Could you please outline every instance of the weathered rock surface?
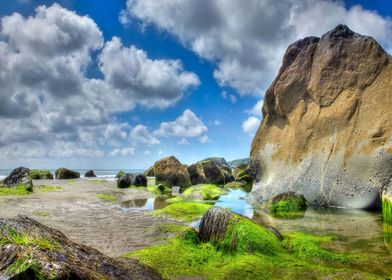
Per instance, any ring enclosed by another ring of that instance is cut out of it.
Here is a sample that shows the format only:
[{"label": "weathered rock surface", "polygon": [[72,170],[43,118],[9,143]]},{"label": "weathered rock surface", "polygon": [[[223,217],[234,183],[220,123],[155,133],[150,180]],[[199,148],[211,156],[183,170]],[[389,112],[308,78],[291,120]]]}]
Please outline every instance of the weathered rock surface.
[{"label": "weathered rock surface", "polygon": [[134,260],[121,261],[110,258],[104,255],[96,250],[86,246],[77,244],[71,241],[64,235],[60,232],[47,227],[25,216],[19,216],[14,219],[0,219],[0,275],[7,275],[6,279],[65,279],[88,279],[92,280],[105,279],[162,279],[154,270]]},{"label": "weathered rock surface", "polygon": [[229,166],[233,169],[239,167],[237,166],[243,165],[248,166],[250,163],[250,158],[242,158],[244,159],[239,159],[230,161],[228,162]]},{"label": "weathered rock surface", "polygon": [[4,187],[12,188],[20,185],[24,185],[28,190],[32,190],[33,186],[32,181],[29,175],[30,170],[24,167],[20,167],[13,170],[10,175],[5,178],[2,183]]},{"label": "weathered rock surface", "polygon": [[156,182],[156,184],[162,184],[168,187],[177,186],[184,188],[189,187],[191,183],[190,177],[187,169],[178,159],[172,156],[161,159],[154,164],[154,171]]},{"label": "weathered rock surface", "polygon": [[89,177],[90,178],[97,177],[94,172],[93,170],[89,170],[85,173],[84,177]]},{"label": "weathered rock surface", "polygon": [[132,180],[132,185],[137,186],[141,186],[146,187],[148,183],[148,181],[147,177],[143,174],[139,174],[135,176],[134,176]]},{"label": "weathered rock surface", "polygon": [[29,174],[31,178],[31,179],[38,180],[44,180],[53,179],[53,174],[48,170],[42,170],[32,169],[34,170],[30,170]]},{"label": "weathered rock surface", "polygon": [[148,168],[144,173],[145,176],[149,177],[153,177],[155,176],[154,171],[154,166],[152,166]]},{"label": "weathered rock surface", "polygon": [[55,171],[55,178],[58,179],[75,179],[80,178],[80,174],[81,173],[77,172],[64,168],[60,168]]},{"label": "weathered rock surface", "polygon": [[209,161],[211,161],[215,163],[220,169],[225,170],[229,173],[231,174],[232,171],[230,166],[228,162],[224,159],[226,158],[218,157],[212,157],[205,159],[200,162]]},{"label": "weathered rock surface", "polygon": [[358,208],[366,208],[380,206],[380,194],[392,178],[392,67],[391,58],[373,38],[354,33],[345,26],[340,25],[320,38],[310,37],[298,41],[289,46],[283,59],[283,63],[276,78],[266,93],[263,109],[263,120],[253,141],[251,152],[251,168],[256,171],[256,183],[253,193],[255,199],[262,198],[266,200],[279,193],[292,191],[303,194],[310,204],[321,204],[327,206],[340,206]]},{"label": "weathered rock surface", "polygon": [[122,175],[119,179],[118,177],[117,183],[117,187],[120,188],[129,188],[132,184],[133,179],[132,175],[128,174],[124,174],[126,175]]}]

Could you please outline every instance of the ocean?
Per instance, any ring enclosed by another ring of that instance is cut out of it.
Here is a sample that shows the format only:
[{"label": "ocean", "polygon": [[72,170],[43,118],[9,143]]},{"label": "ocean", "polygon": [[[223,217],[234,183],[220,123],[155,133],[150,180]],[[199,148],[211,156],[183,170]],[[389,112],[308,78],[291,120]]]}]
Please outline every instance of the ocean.
[{"label": "ocean", "polygon": [[[146,170],[142,169],[121,169],[123,170],[117,169],[112,169],[108,170],[94,170],[94,172],[97,177],[98,178],[111,180],[115,179],[116,174],[120,171],[124,171],[126,173],[137,174],[142,173]],[[11,173],[13,169],[0,169],[0,180],[2,180]],[[80,173],[82,178],[83,176],[84,178],[84,174],[89,170],[85,169],[77,169],[73,170],[76,171]],[[55,170],[55,169],[46,169],[49,170],[54,176]]]}]

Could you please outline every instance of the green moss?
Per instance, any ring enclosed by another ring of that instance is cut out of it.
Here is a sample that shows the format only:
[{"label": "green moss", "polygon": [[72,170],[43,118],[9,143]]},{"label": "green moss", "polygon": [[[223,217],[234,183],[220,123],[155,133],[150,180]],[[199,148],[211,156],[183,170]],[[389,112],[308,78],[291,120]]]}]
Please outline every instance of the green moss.
[{"label": "green moss", "polygon": [[147,187],[147,190],[154,194],[158,196],[166,194],[171,194],[171,189],[161,184],[157,185],[151,185]]},{"label": "green moss", "polygon": [[22,184],[19,185],[14,187],[9,188],[0,186],[0,196],[17,195],[27,195],[31,193],[32,192],[32,188],[29,186]]},{"label": "green moss", "polygon": [[0,245],[4,245],[11,244],[23,246],[35,246],[40,248],[41,249],[52,251],[56,248],[56,245],[49,240],[44,238],[39,237],[35,237],[23,234],[19,234],[14,230],[9,228],[8,233],[9,234],[3,235],[0,239]]},{"label": "green moss", "polygon": [[227,190],[216,185],[212,184],[198,184],[200,185],[195,185],[187,189],[179,196],[172,198],[166,200],[166,202],[171,203],[176,203],[186,201],[192,201],[196,202],[205,201],[210,201],[219,199],[219,197],[227,192]]},{"label": "green moss", "polygon": [[210,241],[220,249],[232,253],[244,253],[255,252],[267,255],[273,255],[281,253],[283,251],[281,243],[274,234],[265,228],[258,225],[249,219],[239,215],[233,214],[228,223],[224,237],[219,237]]},{"label": "green moss", "polygon": [[176,203],[183,202],[185,201],[184,197],[180,196],[175,196],[177,197],[173,197],[166,200],[166,202],[171,204]]},{"label": "green moss", "polygon": [[[302,245],[292,243],[292,247],[286,251],[281,247],[271,255],[269,250],[263,250],[250,252],[239,250],[234,254],[218,248],[215,244],[210,243],[201,243],[197,238],[197,232],[191,228],[186,233],[182,233],[178,236],[168,240],[167,244],[155,245],[127,255],[126,257],[137,258],[143,263],[151,266],[160,272],[165,279],[175,279],[183,277],[193,277],[197,276],[207,280],[233,280],[252,279],[256,280],[261,279],[384,279],[374,275],[351,269],[348,267],[341,267],[340,258],[332,258],[336,263],[331,262],[327,265],[320,265],[318,260],[314,259],[313,254],[299,257],[295,252],[302,249]],[[254,231],[253,225],[249,230],[249,224],[240,226],[237,230],[247,230]],[[316,241],[315,243],[308,234],[307,240],[312,240],[312,246],[315,245],[317,250],[322,250]],[[332,240],[323,236],[323,240]],[[292,239],[301,237],[293,236]]]},{"label": "green moss", "polygon": [[58,192],[62,191],[62,188],[59,186],[49,186],[43,185],[36,188],[41,192]]},{"label": "green moss", "polygon": [[42,170],[34,169],[32,170],[30,170],[29,175],[31,178],[32,179],[37,179],[35,180],[42,179],[53,179],[53,176],[50,171],[46,170]]},{"label": "green moss", "polygon": [[356,256],[342,253],[337,253],[329,251],[320,247],[320,244],[325,243],[331,242],[335,237],[328,235],[320,236],[307,234],[299,232],[293,232],[286,235],[283,244],[286,249],[291,252],[295,255],[300,258],[307,259],[315,259],[318,261],[324,261],[344,263],[351,263],[355,258]]},{"label": "green moss", "polygon": [[307,208],[307,203],[305,199],[302,195],[291,193],[284,193],[273,198],[269,206],[271,214],[276,217],[281,218],[286,218],[290,219],[302,217],[304,216],[304,213]]},{"label": "green moss", "polygon": [[386,223],[392,224],[392,196],[391,196],[387,194],[383,194],[382,199],[382,205],[383,221]]},{"label": "green moss", "polygon": [[99,193],[96,195],[99,199],[109,202],[113,202],[117,201],[117,197],[113,195],[104,193]]},{"label": "green moss", "polygon": [[153,215],[163,215],[171,217],[180,220],[187,221],[191,221],[195,220],[204,214],[208,209],[213,206],[201,203],[191,202],[178,202],[180,203],[175,203],[165,207],[165,208],[149,212]]}]

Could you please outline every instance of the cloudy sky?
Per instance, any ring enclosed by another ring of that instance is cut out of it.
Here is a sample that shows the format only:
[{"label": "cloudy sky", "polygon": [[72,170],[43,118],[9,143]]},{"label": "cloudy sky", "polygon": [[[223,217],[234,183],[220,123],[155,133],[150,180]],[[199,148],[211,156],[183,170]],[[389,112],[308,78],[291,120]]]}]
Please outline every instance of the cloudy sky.
[{"label": "cloudy sky", "polygon": [[309,35],[319,36],[341,23],[347,24],[354,31],[375,37],[388,52],[392,53],[392,6],[391,1],[257,0],[82,0],[45,1],[41,0],[1,0],[0,8],[0,168],[12,168],[20,165],[42,168],[54,168],[64,165],[73,168],[145,168],[161,157],[174,154],[186,164],[210,156],[223,156],[229,160],[248,156],[253,135],[261,120],[261,108],[264,93],[278,71],[284,51],[291,42]]}]

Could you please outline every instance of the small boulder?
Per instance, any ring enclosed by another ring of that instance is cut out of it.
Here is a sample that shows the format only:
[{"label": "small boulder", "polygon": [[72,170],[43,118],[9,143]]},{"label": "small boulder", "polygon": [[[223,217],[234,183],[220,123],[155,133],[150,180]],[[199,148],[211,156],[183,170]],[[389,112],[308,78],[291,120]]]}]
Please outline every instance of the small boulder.
[{"label": "small boulder", "polygon": [[156,184],[162,184],[166,186],[166,187],[179,186],[183,188],[190,187],[191,183],[190,177],[187,168],[183,166],[179,160],[173,156],[171,156],[162,159],[154,163],[154,172],[156,180]]},{"label": "small boulder", "polygon": [[91,177],[89,178],[93,177],[97,177],[94,172],[93,170],[90,170],[85,173],[84,177]]},{"label": "small boulder", "polygon": [[81,173],[77,172],[64,168],[60,168],[55,171],[55,175],[56,179],[75,179],[80,178],[80,174]]},{"label": "small boulder", "polygon": [[116,179],[120,178],[126,174],[124,171],[119,171],[116,176],[115,178],[118,178]]},{"label": "small boulder", "polygon": [[144,173],[145,176],[149,177],[153,177],[155,176],[154,173],[154,166],[152,166],[148,168]]},{"label": "small boulder", "polygon": [[36,180],[49,180],[53,179],[53,175],[50,171],[46,170],[42,170],[32,169],[34,170],[30,170],[29,174],[31,178],[31,179]]},{"label": "small boulder", "polygon": [[117,187],[120,188],[129,188],[132,184],[132,175],[128,174],[126,174],[124,175],[119,178],[118,177],[117,183]]},{"label": "small boulder", "polygon": [[148,181],[147,177],[143,174],[139,174],[135,176],[132,180],[132,185],[136,186],[140,187],[138,186],[146,187],[148,183]]},{"label": "small boulder", "polygon": [[19,186],[23,186],[27,189],[25,190],[31,191],[33,190],[33,186],[32,181],[29,175],[30,170],[24,167],[20,167],[13,170],[10,175],[5,178],[2,183],[4,187],[12,188],[15,187]]}]

